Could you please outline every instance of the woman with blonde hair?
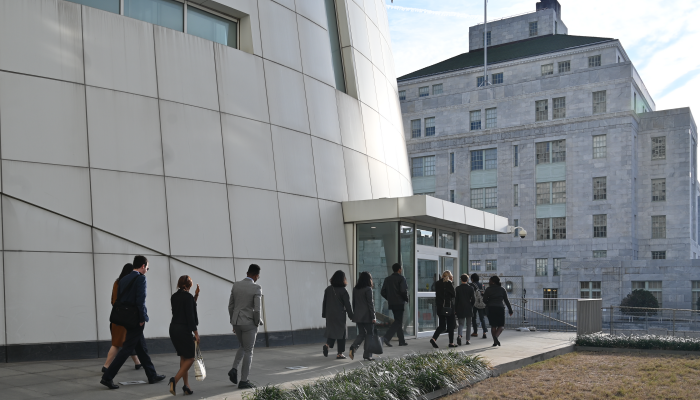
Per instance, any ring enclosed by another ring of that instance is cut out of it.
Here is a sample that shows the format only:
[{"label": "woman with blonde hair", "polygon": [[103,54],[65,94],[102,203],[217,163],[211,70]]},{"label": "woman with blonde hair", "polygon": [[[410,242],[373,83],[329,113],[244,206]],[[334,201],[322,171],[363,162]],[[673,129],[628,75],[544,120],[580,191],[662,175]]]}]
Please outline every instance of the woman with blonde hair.
[{"label": "woman with blonde hair", "polygon": [[198,284],[194,296],[189,292],[194,283],[188,275],[184,275],[179,278],[177,285],[178,291],[171,296],[172,318],[169,329],[169,335],[180,359],[180,369],[174,377],[170,378],[169,385],[169,390],[172,395],[176,395],[176,384],[182,378],[184,384],[182,388],[185,395],[190,395],[194,392],[190,389],[188,379],[188,372],[194,362],[195,356],[195,342],[199,343],[200,339],[197,328],[198,322],[197,307],[196,303],[199,295],[200,289]]},{"label": "woman with blonde hair", "polygon": [[438,327],[429,343],[435,348],[439,348],[436,342],[441,333],[447,331],[449,340],[449,347],[458,347],[454,342],[455,317],[454,308],[455,290],[452,282],[453,278],[451,271],[444,271],[441,280],[435,283],[436,302],[436,306],[438,317]]}]

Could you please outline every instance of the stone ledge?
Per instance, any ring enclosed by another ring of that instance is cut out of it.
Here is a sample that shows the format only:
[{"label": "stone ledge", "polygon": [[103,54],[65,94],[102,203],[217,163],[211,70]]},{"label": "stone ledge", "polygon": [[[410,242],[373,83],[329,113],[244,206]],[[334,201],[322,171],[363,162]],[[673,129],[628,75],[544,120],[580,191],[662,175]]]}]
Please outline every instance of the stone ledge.
[{"label": "stone ledge", "polygon": [[633,353],[665,355],[696,355],[700,356],[700,351],[670,350],[646,349],[618,348],[595,347],[587,346],[575,346],[574,351],[602,352],[623,353]]}]

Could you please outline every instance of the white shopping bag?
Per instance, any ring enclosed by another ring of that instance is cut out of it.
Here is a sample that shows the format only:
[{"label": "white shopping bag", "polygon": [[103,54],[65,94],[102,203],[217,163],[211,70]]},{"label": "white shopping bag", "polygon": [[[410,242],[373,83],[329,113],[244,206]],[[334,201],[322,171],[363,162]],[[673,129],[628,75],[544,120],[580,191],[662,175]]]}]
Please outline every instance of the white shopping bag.
[{"label": "white shopping bag", "polygon": [[201,352],[198,342],[195,342],[195,360],[194,364],[195,370],[195,377],[197,381],[203,381],[206,377],[206,371]]}]

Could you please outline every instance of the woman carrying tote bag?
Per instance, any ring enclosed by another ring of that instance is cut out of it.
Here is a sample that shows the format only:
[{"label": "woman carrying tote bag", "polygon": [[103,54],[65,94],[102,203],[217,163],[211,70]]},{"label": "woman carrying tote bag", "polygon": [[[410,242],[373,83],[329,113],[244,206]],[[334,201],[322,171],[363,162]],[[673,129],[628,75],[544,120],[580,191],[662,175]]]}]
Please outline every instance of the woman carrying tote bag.
[{"label": "woman carrying tote bag", "polygon": [[194,283],[188,275],[182,275],[177,282],[178,291],[171,296],[172,318],[169,329],[169,335],[180,359],[180,369],[174,377],[170,378],[169,385],[169,390],[172,395],[176,395],[176,386],[178,381],[182,378],[184,384],[182,388],[184,394],[190,395],[194,392],[189,388],[188,374],[189,370],[195,361],[196,353],[196,344],[199,344],[200,340],[197,327],[198,323],[197,308],[197,301],[200,289],[198,284],[194,296],[189,292]]},{"label": "woman carrying tote bag", "polygon": [[[354,359],[354,355],[360,345],[367,337],[371,337],[374,333],[374,326],[376,319],[373,296],[373,281],[370,273],[365,271],[360,274],[356,285],[353,291],[353,297],[352,301],[353,305],[354,317],[353,321],[357,324],[358,334],[350,348],[349,355],[351,359]],[[363,358],[368,361],[375,361],[372,357],[372,353],[365,348]]]},{"label": "woman carrying tote bag", "polygon": [[442,280],[435,283],[436,303],[439,324],[430,342],[434,348],[439,348],[436,342],[441,333],[447,331],[449,339],[449,343],[448,347],[458,347],[454,342],[454,331],[456,323],[455,319],[454,308],[455,290],[452,281],[453,277],[451,271],[445,271],[442,275]]}]

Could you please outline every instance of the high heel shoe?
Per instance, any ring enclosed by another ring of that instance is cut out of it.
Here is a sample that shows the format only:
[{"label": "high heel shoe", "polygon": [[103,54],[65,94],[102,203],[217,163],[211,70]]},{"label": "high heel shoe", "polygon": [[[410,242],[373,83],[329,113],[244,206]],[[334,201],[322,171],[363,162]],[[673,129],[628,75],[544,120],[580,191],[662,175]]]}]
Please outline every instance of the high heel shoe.
[{"label": "high heel shoe", "polygon": [[496,340],[496,344],[499,346],[501,346],[501,344],[499,340],[497,338]]},{"label": "high heel shoe", "polygon": [[169,381],[169,391],[172,395],[176,396],[176,390],[174,377],[171,377]]},{"label": "high heel shoe", "polygon": [[182,390],[183,388],[184,395],[192,395],[194,393],[188,386],[184,386],[183,384]]}]

